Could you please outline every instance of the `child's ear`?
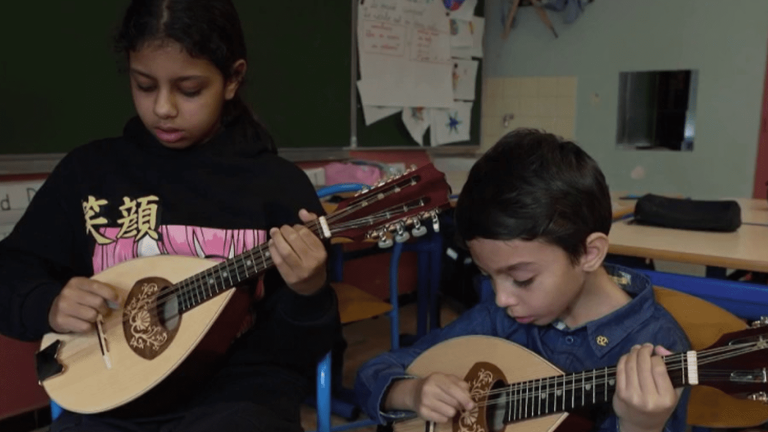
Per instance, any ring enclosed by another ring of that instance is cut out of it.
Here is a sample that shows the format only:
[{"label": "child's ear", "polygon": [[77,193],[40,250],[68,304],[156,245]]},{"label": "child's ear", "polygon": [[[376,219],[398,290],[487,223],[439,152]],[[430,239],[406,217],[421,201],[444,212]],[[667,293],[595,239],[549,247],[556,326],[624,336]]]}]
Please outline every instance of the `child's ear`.
[{"label": "child's ear", "polygon": [[585,252],[580,261],[581,266],[584,271],[590,272],[599,269],[603,262],[607,253],[608,253],[609,243],[608,237],[602,233],[591,233],[588,237],[585,243],[586,245]]},{"label": "child's ear", "polygon": [[228,82],[225,83],[225,100],[231,100],[237,93],[237,91],[243,80],[247,69],[247,64],[244,59],[240,59],[233,64],[231,77]]}]

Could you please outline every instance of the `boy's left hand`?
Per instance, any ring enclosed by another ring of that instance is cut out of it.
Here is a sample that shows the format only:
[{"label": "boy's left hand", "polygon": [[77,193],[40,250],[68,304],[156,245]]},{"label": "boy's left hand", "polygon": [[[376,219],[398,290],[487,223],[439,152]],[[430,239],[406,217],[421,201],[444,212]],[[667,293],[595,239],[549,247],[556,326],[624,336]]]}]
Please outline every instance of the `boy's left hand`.
[{"label": "boy's left hand", "polygon": [[657,432],[662,431],[666,422],[670,417],[676,406],[682,390],[676,390],[673,386],[668,374],[664,361],[660,356],[673,354],[659,345],[654,349],[653,344],[644,344],[635,346],[619,360],[617,367],[616,391],[613,400],[613,408],[619,420],[621,432]]},{"label": "boy's left hand", "polygon": [[[293,226],[285,225],[280,228],[271,228],[270,233],[269,249],[273,260],[280,274],[289,287],[296,292],[303,295],[312,295],[323,286],[326,280],[326,264],[327,254],[324,246],[317,236],[310,231],[306,226],[298,224]],[[300,218],[304,223],[317,219],[316,215],[303,209],[299,213]]]}]

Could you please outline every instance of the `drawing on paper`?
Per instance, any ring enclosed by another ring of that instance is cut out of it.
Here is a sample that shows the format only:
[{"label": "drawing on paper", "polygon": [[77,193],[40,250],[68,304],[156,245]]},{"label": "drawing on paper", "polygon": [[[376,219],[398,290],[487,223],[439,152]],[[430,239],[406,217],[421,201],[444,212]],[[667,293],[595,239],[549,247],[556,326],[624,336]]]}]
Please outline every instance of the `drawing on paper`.
[{"label": "drawing on paper", "polygon": [[425,121],[424,114],[424,107],[417,107],[415,108],[411,108],[410,110],[412,119],[418,122],[423,122]]},{"label": "drawing on paper", "polygon": [[460,9],[463,4],[465,0],[443,0],[444,5],[448,10],[453,11]]},{"label": "drawing on paper", "polygon": [[449,133],[453,133],[454,131],[457,135],[459,133],[458,128],[458,127],[462,122],[459,118],[458,119],[459,115],[458,111],[455,111],[452,116],[449,112],[448,115],[449,120],[446,125],[449,129]]}]

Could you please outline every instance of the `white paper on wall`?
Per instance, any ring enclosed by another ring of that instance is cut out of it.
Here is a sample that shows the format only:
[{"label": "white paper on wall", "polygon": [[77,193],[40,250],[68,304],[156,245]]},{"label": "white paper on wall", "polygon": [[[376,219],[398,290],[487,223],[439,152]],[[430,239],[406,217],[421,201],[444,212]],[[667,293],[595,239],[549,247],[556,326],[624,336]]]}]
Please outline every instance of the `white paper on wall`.
[{"label": "white paper on wall", "polygon": [[478,61],[474,60],[466,60],[454,59],[453,77],[454,99],[459,100],[475,100],[475,93],[478,65]]},{"label": "white paper on wall", "polygon": [[403,122],[413,139],[421,146],[423,146],[423,138],[426,131],[430,125],[430,120],[428,117],[428,109],[421,107],[413,108],[411,107],[403,108],[402,117]]},{"label": "white paper on wall", "polygon": [[441,145],[450,143],[470,140],[470,133],[472,102],[455,102],[453,108],[434,108],[430,109],[430,135],[432,146]]},{"label": "white paper on wall", "polygon": [[474,14],[478,0],[443,0],[444,7],[449,11],[451,18],[466,20],[470,20]]},{"label": "white paper on wall", "polygon": [[484,18],[480,17],[473,17],[470,23],[470,30],[473,39],[471,47],[451,47],[451,56],[455,58],[460,58],[469,59],[473,57],[479,58],[483,58],[483,48],[484,26]]},{"label": "white paper on wall", "polygon": [[367,126],[375,122],[399,112],[403,108],[395,107],[386,107],[367,105],[363,105],[363,112],[366,126]]},{"label": "white paper on wall", "polygon": [[472,22],[469,20],[450,19],[451,43],[451,48],[460,47],[464,47],[471,48],[473,43],[473,39]]}]

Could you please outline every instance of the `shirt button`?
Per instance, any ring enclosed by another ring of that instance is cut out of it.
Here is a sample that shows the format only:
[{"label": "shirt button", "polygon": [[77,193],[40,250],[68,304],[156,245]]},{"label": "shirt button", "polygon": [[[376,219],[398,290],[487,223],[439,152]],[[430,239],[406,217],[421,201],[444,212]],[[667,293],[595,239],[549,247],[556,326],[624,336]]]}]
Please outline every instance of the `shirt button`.
[{"label": "shirt button", "polygon": [[571,336],[567,336],[565,339],[566,343],[571,344],[574,342],[574,338]]}]

